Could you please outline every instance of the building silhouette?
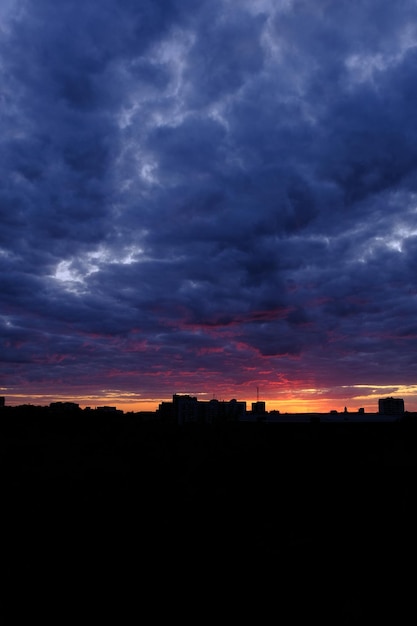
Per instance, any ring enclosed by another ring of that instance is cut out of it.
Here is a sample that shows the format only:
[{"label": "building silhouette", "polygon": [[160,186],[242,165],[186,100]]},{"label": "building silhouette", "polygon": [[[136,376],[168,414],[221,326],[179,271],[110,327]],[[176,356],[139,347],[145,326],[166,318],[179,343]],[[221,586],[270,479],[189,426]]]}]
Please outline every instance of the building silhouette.
[{"label": "building silhouette", "polygon": [[200,401],[196,397],[185,394],[174,394],[171,402],[160,402],[157,413],[163,421],[172,421],[182,425],[189,423],[212,424],[230,421],[238,421],[246,415],[246,402],[233,399],[229,401],[220,401],[216,399],[212,399],[208,401]]},{"label": "building silhouette", "polygon": [[378,408],[379,414],[388,415],[400,415],[404,413],[404,400],[399,398],[387,397],[388,398],[379,399],[378,404]]}]

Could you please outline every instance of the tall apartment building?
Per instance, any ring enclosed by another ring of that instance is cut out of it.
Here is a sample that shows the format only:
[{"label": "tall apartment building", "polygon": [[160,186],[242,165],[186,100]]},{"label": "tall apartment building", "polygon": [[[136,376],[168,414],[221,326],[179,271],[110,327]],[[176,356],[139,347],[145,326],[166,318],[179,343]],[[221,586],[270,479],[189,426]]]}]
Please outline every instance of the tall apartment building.
[{"label": "tall apartment building", "polygon": [[404,400],[399,398],[388,397],[383,399],[379,399],[378,406],[379,414],[388,415],[398,415],[404,413]]},{"label": "tall apartment building", "polygon": [[245,417],[246,411],[246,402],[238,401],[235,399],[228,401],[221,401],[214,399],[207,401],[199,401],[196,397],[185,394],[173,394],[173,402],[163,402],[159,404],[158,413],[162,420],[171,420],[175,421],[180,425],[191,423],[209,424],[220,423],[227,421],[237,421]]}]

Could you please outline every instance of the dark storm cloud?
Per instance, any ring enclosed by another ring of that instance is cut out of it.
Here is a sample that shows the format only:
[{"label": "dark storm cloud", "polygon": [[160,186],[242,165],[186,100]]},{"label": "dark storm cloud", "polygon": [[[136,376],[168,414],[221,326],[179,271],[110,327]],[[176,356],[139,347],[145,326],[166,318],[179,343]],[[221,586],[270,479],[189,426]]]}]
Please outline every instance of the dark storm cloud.
[{"label": "dark storm cloud", "polygon": [[417,115],[416,99],[417,9],[414,2],[304,2],[231,2],[71,1],[15,1],[0,10],[1,90],[0,197],[1,337],[6,386],[58,379],[74,386],[89,376],[97,389],[101,380],[122,390],[169,396],[184,379],[192,386],[249,385],[260,379],[279,386],[299,381],[309,387],[371,382],[407,384],[415,380]]},{"label": "dark storm cloud", "polygon": [[188,93],[191,103],[197,108],[219,100],[225,96],[233,93],[243,86],[248,78],[262,70],[264,57],[264,50],[261,43],[262,30],[266,19],[265,15],[252,16],[235,5],[231,7],[223,6],[219,2],[208,14],[205,20],[200,20],[198,36],[190,50],[188,67],[185,76],[188,86]]}]

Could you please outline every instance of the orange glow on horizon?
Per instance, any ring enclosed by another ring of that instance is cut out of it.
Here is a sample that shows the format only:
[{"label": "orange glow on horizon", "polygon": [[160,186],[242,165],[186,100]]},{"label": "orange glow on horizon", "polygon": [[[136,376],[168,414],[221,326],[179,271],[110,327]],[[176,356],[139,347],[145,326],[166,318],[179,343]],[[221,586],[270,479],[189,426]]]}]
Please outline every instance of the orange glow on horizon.
[{"label": "orange glow on horizon", "polygon": [[183,389],[175,391],[169,396],[143,398],[137,393],[106,389],[96,393],[80,393],[77,397],[76,393],[8,393],[7,389],[0,390],[0,395],[5,397],[5,406],[17,406],[27,404],[38,406],[47,406],[54,402],[73,402],[79,405],[82,410],[89,406],[92,410],[102,406],[110,406],[125,412],[156,411],[162,402],[171,402],[174,393],[184,393],[196,397],[200,401],[207,401],[213,398],[227,402],[234,398],[239,401],[246,402],[247,411],[251,411],[252,404],[258,400],[265,403],[266,412],[275,410],[281,413],[328,413],[333,410],[341,414],[346,406],[347,412],[356,413],[360,407],[367,413],[378,413],[378,399],[389,396],[403,397],[405,404],[405,410],[411,412],[417,411],[417,386],[389,386],[353,385],[349,387],[337,387],[325,389],[308,388],[287,390],[277,389],[264,391],[260,389],[258,394],[254,393],[255,387],[251,387],[250,392],[247,386],[239,391],[222,389],[216,394],[201,391],[195,392]]},{"label": "orange glow on horizon", "polygon": [[[79,405],[81,409],[89,408],[94,409],[103,406],[110,406],[125,412],[156,412],[161,402],[172,402],[172,396],[159,399],[146,399],[142,400],[112,397],[79,398],[67,395],[53,397],[49,396],[15,395],[16,396],[5,396],[6,406],[18,406],[27,404],[38,406],[47,406],[54,402],[73,402]],[[350,399],[320,399],[287,397],[279,400],[269,400],[260,396],[258,401],[265,402],[265,407],[267,412],[275,410],[281,413],[329,413],[332,409],[343,413],[345,405],[350,412],[357,412],[359,407],[363,407],[367,413],[373,413],[378,411],[377,398],[371,403],[354,401]],[[246,402],[247,411],[251,411],[252,403],[256,402],[257,398],[244,399],[233,393],[228,396],[216,398],[221,401],[228,401],[234,398],[239,401]],[[207,394],[194,394],[190,392],[189,395],[194,396],[200,401],[207,401],[213,398]]]}]

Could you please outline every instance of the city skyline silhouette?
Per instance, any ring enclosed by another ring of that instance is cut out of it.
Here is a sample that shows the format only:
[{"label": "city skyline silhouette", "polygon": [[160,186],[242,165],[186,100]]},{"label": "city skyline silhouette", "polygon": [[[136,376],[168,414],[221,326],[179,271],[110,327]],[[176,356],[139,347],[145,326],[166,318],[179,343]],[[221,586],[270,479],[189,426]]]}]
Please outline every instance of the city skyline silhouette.
[{"label": "city skyline silhouette", "polygon": [[[210,422],[210,412],[214,414],[222,411],[234,413],[236,420],[259,419],[291,420],[293,418],[311,419],[315,416],[340,420],[342,414],[344,420],[352,419],[355,415],[362,420],[375,419],[376,416],[397,419],[405,414],[410,415],[415,414],[407,410],[403,399],[391,396],[376,399],[377,405],[374,411],[366,412],[364,407],[360,407],[355,411],[350,411],[346,405],[343,410],[333,409],[322,411],[282,412],[275,408],[269,410],[266,402],[259,397],[259,388],[257,388],[256,400],[249,403],[247,401],[234,398],[228,400],[216,398],[215,393],[211,399],[202,399],[187,393],[173,393],[171,400],[160,402],[155,410],[126,411],[131,414],[148,414],[159,418],[165,414],[178,413],[180,406],[197,408],[201,420]],[[49,409],[59,412],[98,411],[111,413],[124,414],[123,410],[114,405],[101,405],[81,407],[79,402],[55,400],[46,405],[39,405],[28,403],[8,405],[4,396],[0,396],[0,408],[8,407],[18,409],[30,408],[39,409]]]}]

